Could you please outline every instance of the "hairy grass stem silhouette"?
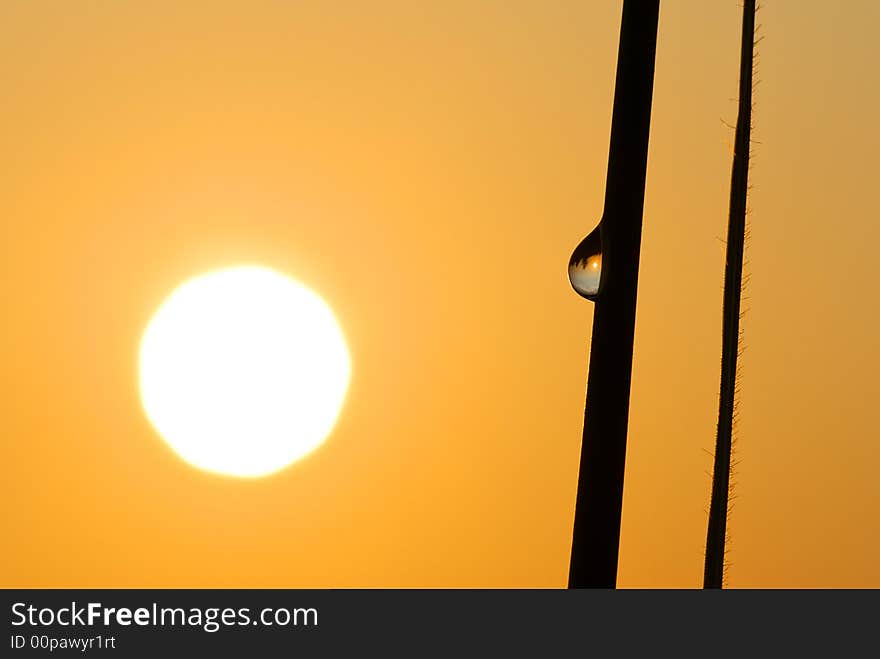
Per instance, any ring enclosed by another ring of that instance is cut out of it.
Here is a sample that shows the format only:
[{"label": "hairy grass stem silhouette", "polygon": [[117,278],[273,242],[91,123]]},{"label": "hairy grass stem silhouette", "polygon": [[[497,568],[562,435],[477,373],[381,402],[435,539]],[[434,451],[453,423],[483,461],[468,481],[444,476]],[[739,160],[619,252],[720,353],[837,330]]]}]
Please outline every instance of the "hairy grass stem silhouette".
[{"label": "hairy grass stem silhouette", "polygon": [[744,0],[742,27],[738,113],[736,126],[731,184],[724,283],[721,374],[719,409],[704,569],[704,588],[722,588],[725,576],[725,554],[728,542],[728,518],[732,489],[731,477],[733,445],[733,430],[737,419],[738,361],[741,350],[741,331],[740,327],[745,243],[747,236],[746,221],[748,206],[754,61],[756,0]]}]

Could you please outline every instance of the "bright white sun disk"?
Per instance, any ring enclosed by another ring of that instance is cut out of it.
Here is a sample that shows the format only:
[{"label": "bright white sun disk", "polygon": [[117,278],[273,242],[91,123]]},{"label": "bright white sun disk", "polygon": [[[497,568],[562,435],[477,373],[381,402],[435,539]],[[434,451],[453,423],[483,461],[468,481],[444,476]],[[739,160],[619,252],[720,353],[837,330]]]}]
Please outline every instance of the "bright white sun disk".
[{"label": "bright white sun disk", "polygon": [[207,273],[181,284],[160,306],[142,336],[139,359],[141,399],[149,421],[175,452],[192,465],[208,471],[242,477],[263,476],[283,468],[316,448],[330,433],[341,410],[350,380],[350,358],[345,339],[331,308],[316,294],[291,278],[264,267],[242,266]]}]

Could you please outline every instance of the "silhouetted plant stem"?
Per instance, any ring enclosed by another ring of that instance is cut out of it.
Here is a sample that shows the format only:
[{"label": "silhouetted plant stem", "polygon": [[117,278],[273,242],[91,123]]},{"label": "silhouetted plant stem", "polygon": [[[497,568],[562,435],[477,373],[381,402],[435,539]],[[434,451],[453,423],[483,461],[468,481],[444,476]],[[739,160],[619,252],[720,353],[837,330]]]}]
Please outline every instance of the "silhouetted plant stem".
[{"label": "silhouetted plant stem", "polygon": [[744,0],[743,11],[738,114],[736,126],[731,185],[724,282],[721,378],[718,420],[704,570],[704,588],[721,588],[723,584],[730,484],[732,443],[739,348],[739,331],[748,189],[752,102],[755,16],[756,6],[755,0]]},{"label": "silhouetted plant stem", "polygon": [[583,434],[573,530],[569,582],[570,588],[614,588],[616,584],[622,505],[640,249],[659,9],[659,0],[624,0],[622,14],[602,227],[602,290],[595,300]]}]

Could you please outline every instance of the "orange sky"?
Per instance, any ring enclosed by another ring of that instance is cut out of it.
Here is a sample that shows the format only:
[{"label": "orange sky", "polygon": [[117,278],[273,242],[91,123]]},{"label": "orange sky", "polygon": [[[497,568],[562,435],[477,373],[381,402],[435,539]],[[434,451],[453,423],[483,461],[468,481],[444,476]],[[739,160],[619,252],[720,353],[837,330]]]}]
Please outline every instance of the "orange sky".
[{"label": "orange sky", "polygon": [[[3,503],[0,581],[5,586],[564,586],[567,576],[592,307],[573,293],[566,278],[567,257],[601,214],[620,9],[620,2],[461,0],[442,2],[79,2],[7,0],[0,5],[0,215],[3,231],[0,288],[4,317],[0,333]],[[865,2],[767,2],[763,10],[755,115],[752,214],[736,498],[730,526],[730,586],[880,586],[876,547],[880,540],[880,436],[868,417],[879,390],[876,173],[880,5]],[[662,5],[646,202],[619,581],[621,586],[700,586],[719,375],[722,272],[732,137],[734,121],[741,9],[736,2],[674,1]],[[139,335],[158,304],[181,281],[205,270],[243,262],[266,264],[304,281],[331,303],[349,339],[354,374],[341,420],[326,445],[298,464],[266,479],[245,482],[189,468],[154,434],[139,407],[136,366]]]}]

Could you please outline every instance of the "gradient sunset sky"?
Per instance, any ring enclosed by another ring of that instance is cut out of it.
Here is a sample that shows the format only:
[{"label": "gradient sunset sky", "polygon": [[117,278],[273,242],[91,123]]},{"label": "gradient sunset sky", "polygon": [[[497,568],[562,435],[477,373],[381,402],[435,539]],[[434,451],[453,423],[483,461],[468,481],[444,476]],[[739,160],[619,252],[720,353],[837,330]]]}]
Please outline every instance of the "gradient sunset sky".
[{"label": "gradient sunset sky", "polygon": [[[0,5],[0,221],[2,225],[0,356],[2,542],[0,580],[3,586],[115,587],[566,586],[593,307],[570,289],[565,269],[572,249],[597,224],[602,208],[621,2],[572,0],[170,1],[4,0]],[[880,432],[877,425],[880,301],[877,291],[878,205],[880,3],[768,0],[760,10],[751,207],[735,498],[730,525],[730,587],[880,586]],[[735,1],[671,0],[661,5],[643,240],[619,577],[621,587],[700,587],[717,408],[724,248],[736,93],[742,7]],[[182,462],[152,430],[138,401],[137,356],[141,333],[158,305],[180,282],[207,270],[242,263],[267,265],[303,281],[332,305],[348,339],[353,367],[347,402],[331,438],[308,458],[266,479],[242,480],[203,473]]]}]

